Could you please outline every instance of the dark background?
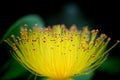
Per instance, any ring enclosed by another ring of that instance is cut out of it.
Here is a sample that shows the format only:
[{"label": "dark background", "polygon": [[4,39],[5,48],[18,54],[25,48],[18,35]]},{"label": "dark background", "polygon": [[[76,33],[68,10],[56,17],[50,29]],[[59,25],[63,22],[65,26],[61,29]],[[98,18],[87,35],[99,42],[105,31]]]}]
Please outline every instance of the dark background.
[{"label": "dark background", "polygon": [[[8,28],[10,26],[17,20],[21,17],[25,15],[32,14],[37,14],[41,16],[45,22],[46,25],[57,24],[61,23],[60,18],[61,18],[60,14],[62,14],[63,10],[63,8],[70,3],[73,3],[77,5],[82,12],[83,15],[88,19],[90,19],[95,22],[92,26],[99,28],[104,32],[110,36],[114,39],[120,39],[119,34],[119,16],[120,18],[119,11],[119,2],[116,0],[107,1],[101,0],[95,0],[97,1],[91,0],[77,0],[69,1],[59,0],[54,1],[52,0],[48,1],[46,0],[40,1],[42,0],[36,1],[28,1],[24,0],[26,1],[1,1],[0,4],[0,32],[2,35],[0,35],[0,37],[2,36]],[[57,18],[57,21],[52,23],[53,22],[48,21],[48,19],[52,16],[54,21],[54,17]]]},{"label": "dark background", "polygon": [[[120,24],[119,26],[120,11],[119,13],[120,7],[119,2],[116,0],[104,1],[106,0],[94,0],[96,1],[90,0],[79,0],[69,1],[59,0],[61,1],[55,0],[57,1],[49,0],[50,1],[45,0],[41,1],[42,0],[37,1],[33,0],[34,1],[17,1],[17,0],[12,2],[10,1],[1,1],[0,4],[0,40],[2,37],[6,32],[9,27],[17,20],[23,16],[31,14],[37,14],[40,16],[41,16],[45,23],[45,26],[56,24],[58,24],[67,23],[63,20],[65,19],[67,15],[63,15],[65,11],[64,10],[65,6],[71,4],[77,5],[78,9],[79,10],[81,11],[78,15],[82,13],[87,22],[94,28],[98,28],[102,34],[103,32],[105,33],[112,38],[110,45],[114,44],[117,41],[115,40],[120,40]],[[94,80],[101,80],[96,77],[100,77],[106,77],[112,80],[111,78],[116,78],[120,75],[118,74],[112,75],[112,76],[108,74],[104,73],[96,73],[95,78]],[[110,51],[110,56],[115,56],[120,57],[119,52],[120,52],[119,48],[120,50],[120,45]],[[70,24],[74,24],[74,21],[73,23]],[[104,80],[102,78],[100,79]],[[71,17],[70,15],[69,18]],[[68,25],[70,25],[69,23]]]}]

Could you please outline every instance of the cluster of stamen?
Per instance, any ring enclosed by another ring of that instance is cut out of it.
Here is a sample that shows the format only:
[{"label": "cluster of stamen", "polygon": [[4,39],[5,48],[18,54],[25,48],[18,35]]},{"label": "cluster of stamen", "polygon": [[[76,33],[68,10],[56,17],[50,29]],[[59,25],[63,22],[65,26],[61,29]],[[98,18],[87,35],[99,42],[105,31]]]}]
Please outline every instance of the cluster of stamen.
[{"label": "cluster of stamen", "polygon": [[94,70],[101,64],[106,60],[108,51],[109,51],[115,46],[116,46],[119,41],[110,48],[107,51],[106,48],[111,38],[106,36],[108,35],[102,34],[99,37],[98,35],[99,31],[98,29],[90,31],[87,26],[82,29],[81,31],[77,30],[77,28],[74,24],[70,29],[67,29],[65,25],[56,25],[52,27],[44,28],[39,28],[37,24],[34,25],[33,29],[29,29],[28,31],[28,26],[26,23],[25,25],[22,29],[21,27],[20,35],[17,37],[16,37],[13,35],[11,35],[11,39],[8,39],[4,41],[9,44],[13,49],[15,53],[13,54],[18,61],[24,65],[25,65],[25,67],[30,69],[31,72],[36,73],[39,75],[46,76],[57,80],[58,79],[64,79],[68,77],[70,77],[76,74],[88,73],[86,72],[89,70]]}]

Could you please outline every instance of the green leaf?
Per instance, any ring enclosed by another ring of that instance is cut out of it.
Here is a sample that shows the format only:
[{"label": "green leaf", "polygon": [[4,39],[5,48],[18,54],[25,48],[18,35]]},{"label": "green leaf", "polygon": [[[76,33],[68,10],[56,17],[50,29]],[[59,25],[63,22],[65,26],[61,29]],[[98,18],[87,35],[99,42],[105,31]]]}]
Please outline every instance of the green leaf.
[{"label": "green leaf", "polygon": [[74,80],[92,80],[94,73],[93,71],[92,73],[84,75],[78,76],[74,76],[74,78],[73,76]]},{"label": "green leaf", "polygon": [[9,69],[6,71],[6,75],[5,73],[1,78],[1,80],[10,80],[18,77],[25,73],[27,70],[23,67],[16,61],[12,58],[12,59],[9,60],[2,68],[2,70],[7,69]]},{"label": "green leaf", "polygon": [[[92,80],[93,76],[94,76],[94,72],[92,72],[92,73],[84,75],[81,75],[73,76],[72,79],[77,80]],[[39,79],[37,80],[46,80],[47,78],[48,77],[44,77]]]},{"label": "green leaf", "polygon": [[116,57],[109,57],[98,69],[99,71],[103,71],[108,73],[111,74],[115,74],[120,72],[120,59]]},{"label": "green leaf", "polygon": [[27,28],[32,28],[34,24],[38,24],[38,27],[43,27],[44,26],[44,22],[43,21],[40,17],[41,16],[35,15],[26,15],[28,16],[24,16],[17,21],[11,26],[3,37],[0,41],[0,43],[1,43],[12,34],[17,35],[19,35],[21,25],[22,26],[24,26],[24,24],[28,24],[29,27]]}]

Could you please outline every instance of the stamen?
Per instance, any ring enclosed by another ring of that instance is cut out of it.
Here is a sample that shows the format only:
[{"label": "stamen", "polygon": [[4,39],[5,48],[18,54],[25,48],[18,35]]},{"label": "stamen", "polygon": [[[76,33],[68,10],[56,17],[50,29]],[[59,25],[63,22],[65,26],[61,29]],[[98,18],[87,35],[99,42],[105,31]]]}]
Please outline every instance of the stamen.
[{"label": "stamen", "polygon": [[55,25],[51,28],[50,26],[46,28],[39,28],[37,23],[36,23],[32,29],[28,29],[28,25],[26,24],[21,28],[20,33],[20,37],[16,37],[13,33],[10,37],[10,39],[4,40],[14,51],[14,53],[13,55],[23,66],[36,75],[42,75],[50,78],[51,79],[60,80],[64,80],[68,79],[72,76],[79,74],[82,74],[90,72],[94,70],[104,62],[107,58],[107,53],[112,49],[119,43],[120,43],[120,40],[117,40],[117,41],[113,46],[106,50],[106,48],[111,39],[109,36],[108,38],[106,34],[102,34],[99,36],[98,37],[99,30],[97,29],[89,30],[88,26],[83,27],[83,28],[80,33],[79,29],[78,31],[76,25],[72,25],[69,30],[64,24],[60,25]]}]

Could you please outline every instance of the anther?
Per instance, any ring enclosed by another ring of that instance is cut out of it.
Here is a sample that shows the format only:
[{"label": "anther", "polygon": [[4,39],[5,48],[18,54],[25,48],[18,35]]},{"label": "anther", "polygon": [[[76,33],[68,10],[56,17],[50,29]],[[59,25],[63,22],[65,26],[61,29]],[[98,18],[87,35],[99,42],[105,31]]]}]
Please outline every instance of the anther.
[{"label": "anther", "polygon": [[24,27],[27,28],[28,26],[28,24],[24,24]]},{"label": "anther", "polygon": [[95,32],[95,30],[93,30],[90,32],[94,34]]},{"label": "anther", "polygon": [[15,48],[14,47],[14,51],[17,51],[19,49]]},{"label": "anther", "polygon": [[37,49],[33,48],[33,52],[34,51]]},{"label": "anther", "polygon": [[38,27],[38,24],[34,24],[35,27]]},{"label": "anther", "polygon": [[92,58],[96,57],[94,56],[96,55],[91,55]]},{"label": "anther", "polygon": [[76,25],[72,25],[70,28],[70,31],[77,31],[77,29]]},{"label": "anther", "polygon": [[110,41],[111,39],[109,36],[107,40]]},{"label": "anther", "polygon": [[72,46],[75,46],[75,44],[72,44]]},{"label": "anther", "polygon": [[105,42],[103,42],[102,45],[105,45]]},{"label": "anther", "polygon": [[107,35],[105,34],[101,34],[100,37],[103,38],[107,38]]},{"label": "anther", "polygon": [[36,42],[36,39],[32,39],[32,42]]},{"label": "anther", "polygon": [[120,43],[120,40],[117,40],[118,43]]},{"label": "anther", "polygon": [[95,31],[97,35],[99,32],[99,30],[97,29]]},{"label": "anther", "polygon": [[12,34],[11,37],[12,38],[16,37]]},{"label": "anther", "polygon": [[88,26],[86,26],[84,27],[83,28],[84,31],[88,31]]},{"label": "anther", "polygon": [[49,28],[45,28],[45,31],[49,31]]},{"label": "anther", "polygon": [[12,46],[16,46],[16,44],[14,43],[12,43]]},{"label": "anther", "polygon": [[65,33],[67,32],[67,29],[65,25],[63,23],[61,26],[62,31]]},{"label": "anther", "polygon": [[63,42],[62,38],[60,42]]},{"label": "anther", "polygon": [[4,40],[4,42],[8,43],[8,40]]},{"label": "anther", "polygon": [[61,26],[62,29],[66,29],[66,27],[63,23]]},{"label": "anther", "polygon": [[44,43],[47,41],[43,40]]},{"label": "anther", "polygon": [[97,44],[100,40],[100,38],[97,38],[96,41]]}]

